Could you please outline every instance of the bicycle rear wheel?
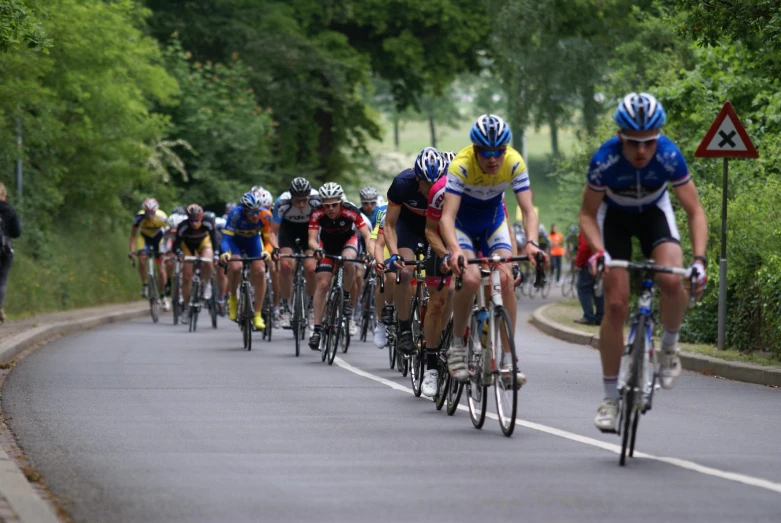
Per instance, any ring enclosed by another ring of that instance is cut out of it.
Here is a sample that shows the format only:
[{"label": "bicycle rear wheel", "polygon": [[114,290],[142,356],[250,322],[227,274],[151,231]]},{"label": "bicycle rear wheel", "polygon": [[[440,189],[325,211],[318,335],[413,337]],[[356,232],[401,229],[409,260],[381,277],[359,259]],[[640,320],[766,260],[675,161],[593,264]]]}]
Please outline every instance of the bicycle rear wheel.
[{"label": "bicycle rear wheel", "polygon": [[294,295],[293,318],[291,324],[295,340],[295,356],[300,357],[300,350],[301,338],[299,335],[301,327],[301,320],[303,315],[302,290],[297,283],[294,289]]},{"label": "bicycle rear wheel", "polygon": [[196,332],[200,296],[199,290],[200,286],[194,281],[191,286],[191,304],[188,309],[189,323],[189,332]]},{"label": "bicycle rear wheel", "polygon": [[[394,369],[396,364],[396,354],[395,339],[395,335],[393,335],[389,332],[387,336],[388,339],[387,343],[389,359],[389,365],[390,369]],[[386,330],[389,331],[391,330],[386,326]]]},{"label": "bicycle rear wheel", "polygon": [[446,366],[439,361],[438,370],[438,375],[437,392],[434,398],[435,406],[437,410],[441,410],[446,402],[447,396],[447,391],[449,384],[450,377]]},{"label": "bicycle rear wheel", "polygon": [[[515,345],[509,315],[504,307],[497,307],[494,313],[495,317],[494,321],[496,329],[496,342],[494,346],[494,353],[497,360],[497,368],[502,369],[506,364],[511,363],[509,375],[504,375],[500,372],[495,381],[495,394],[498,420],[503,433],[507,437],[511,436],[515,428],[517,408],[517,400],[519,385],[517,381],[517,375],[518,371]],[[507,343],[506,347],[502,334],[506,335]]]},{"label": "bicycle rear wheel", "polygon": [[174,275],[174,282],[172,292],[172,307],[173,325],[178,325],[181,313],[181,306],[179,302],[181,294],[180,281],[178,275]]},{"label": "bicycle rear wheel", "polygon": [[252,318],[252,311],[251,296],[248,283],[242,285],[243,309],[240,313],[243,323],[242,327],[244,332],[245,348],[249,351],[251,351],[252,345],[252,333],[253,329]]}]

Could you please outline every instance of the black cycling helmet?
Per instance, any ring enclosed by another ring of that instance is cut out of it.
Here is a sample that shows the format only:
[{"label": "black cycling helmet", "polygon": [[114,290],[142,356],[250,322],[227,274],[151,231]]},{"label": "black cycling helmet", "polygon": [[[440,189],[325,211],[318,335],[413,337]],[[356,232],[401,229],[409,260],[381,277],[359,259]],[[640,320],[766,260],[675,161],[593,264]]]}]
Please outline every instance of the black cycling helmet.
[{"label": "black cycling helmet", "polygon": [[311,192],[311,184],[305,178],[301,177],[296,177],[291,183],[289,190],[291,196],[298,197],[305,196],[309,196]]}]

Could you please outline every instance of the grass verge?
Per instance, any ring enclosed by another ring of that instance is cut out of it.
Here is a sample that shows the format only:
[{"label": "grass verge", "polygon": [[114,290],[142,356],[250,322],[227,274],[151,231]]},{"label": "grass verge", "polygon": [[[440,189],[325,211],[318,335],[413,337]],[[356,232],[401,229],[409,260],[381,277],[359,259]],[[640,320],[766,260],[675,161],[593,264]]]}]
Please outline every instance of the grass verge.
[{"label": "grass verge", "polygon": [[[781,362],[770,353],[758,352],[744,353],[733,349],[720,350],[714,345],[681,343],[680,348],[686,352],[696,353],[728,361],[757,364],[767,366],[781,367]],[[544,317],[561,325],[594,335],[599,335],[599,326],[587,326],[576,324],[573,320],[582,316],[582,311],[577,300],[564,300],[556,303],[546,309]]]}]

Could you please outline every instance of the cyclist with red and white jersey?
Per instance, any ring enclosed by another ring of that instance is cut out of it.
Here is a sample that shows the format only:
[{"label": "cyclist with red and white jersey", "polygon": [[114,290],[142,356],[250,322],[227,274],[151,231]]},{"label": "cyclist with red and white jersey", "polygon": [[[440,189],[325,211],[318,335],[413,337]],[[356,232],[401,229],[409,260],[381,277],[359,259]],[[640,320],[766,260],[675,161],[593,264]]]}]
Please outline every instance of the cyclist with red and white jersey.
[{"label": "cyclist with red and white jersey", "polygon": [[[316,279],[317,283],[313,301],[314,315],[313,333],[308,343],[312,350],[318,350],[322,333],[322,320],[326,303],[326,296],[330,288],[334,267],[333,260],[327,257],[328,254],[343,256],[350,259],[356,259],[358,252],[358,243],[357,234],[361,235],[366,245],[369,241],[369,233],[368,226],[358,208],[349,202],[343,201],[344,191],[339,184],[328,182],[320,188],[319,193],[322,200],[322,207],[313,212],[309,220],[308,247],[315,252],[318,263],[316,270]],[[356,269],[353,263],[346,263],[344,267],[344,279],[343,284],[344,314],[347,318],[351,317],[350,293]]]}]

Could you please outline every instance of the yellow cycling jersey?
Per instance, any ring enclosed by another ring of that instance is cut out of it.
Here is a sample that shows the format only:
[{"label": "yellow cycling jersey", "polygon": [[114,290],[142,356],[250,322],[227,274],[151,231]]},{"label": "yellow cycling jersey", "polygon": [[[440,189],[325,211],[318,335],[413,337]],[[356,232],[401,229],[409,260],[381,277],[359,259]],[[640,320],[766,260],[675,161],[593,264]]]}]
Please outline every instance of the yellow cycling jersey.
[{"label": "yellow cycling jersey", "polygon": [[150,238],[155,236],[168,226],[166,213],[158,209],[153,218],[147,218],[145,211],[141,211],[134,217],[133,226],[140,229],[141,234]]},{"label": "yellow cycling jersey", "polygon": [[519,152],[511,147],[507,147],[502,165],[496,174],[487,174],[480,168],[475,154],[474,147],[470,145],[460,151],[450,164],[447,175],[446,192],[456,194],[462,197],[461,209],[475,210],[496,209],[500,204],[506,187],[511,184],[515,193],[530,189],[528,172],[524,161]]}]

